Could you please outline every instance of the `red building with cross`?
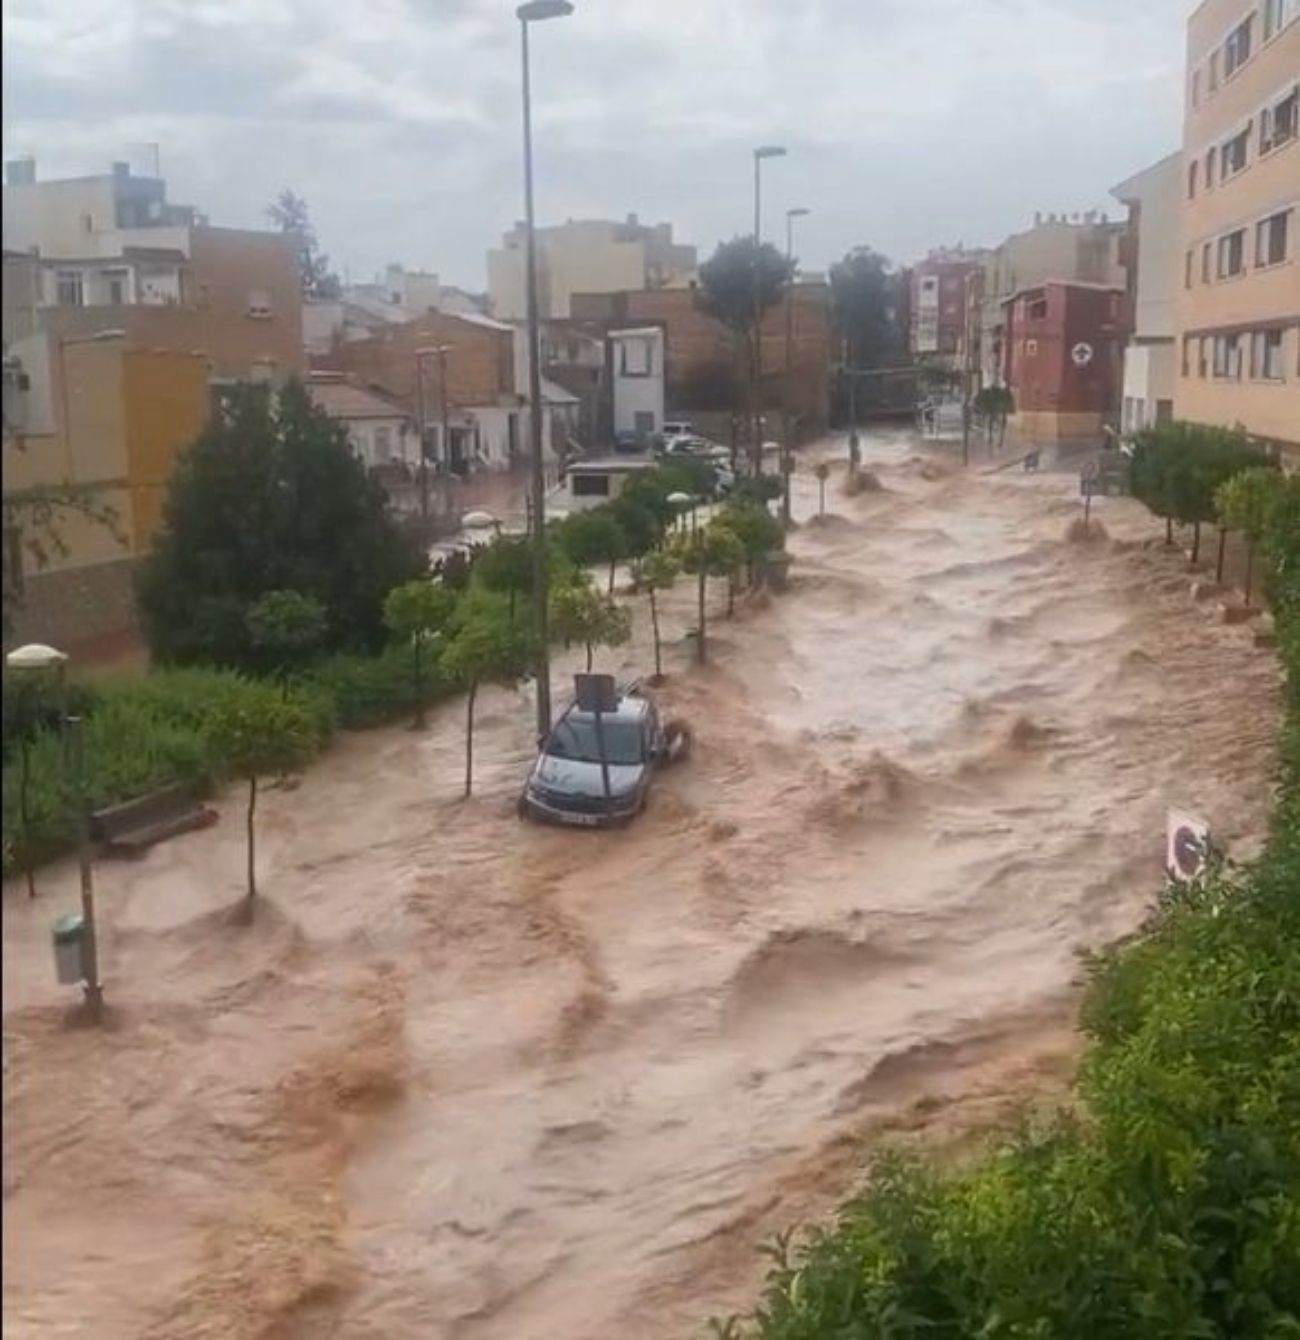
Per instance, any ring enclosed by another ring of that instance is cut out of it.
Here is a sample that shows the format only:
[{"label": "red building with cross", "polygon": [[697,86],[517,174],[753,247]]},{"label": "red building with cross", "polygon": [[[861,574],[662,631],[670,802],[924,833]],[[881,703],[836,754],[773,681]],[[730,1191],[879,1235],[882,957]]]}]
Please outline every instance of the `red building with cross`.
[{"label": "red building with cross", "polygon": [[1123,354],[1131,325],[1127,295],[1122,288],[1076,282],[1050,281],[1018,292],[1004,302],[1003,377],[1015,400],[1015,425],[1022,436],[1037,443],[1100,439],[1104,423],[1117,423],[1123,384]]}]

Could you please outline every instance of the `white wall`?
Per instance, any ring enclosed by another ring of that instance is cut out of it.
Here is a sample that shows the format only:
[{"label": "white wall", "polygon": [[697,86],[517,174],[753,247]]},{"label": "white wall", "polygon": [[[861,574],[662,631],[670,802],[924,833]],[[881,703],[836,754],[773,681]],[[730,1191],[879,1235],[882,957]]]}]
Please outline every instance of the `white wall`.
[{"label": "white wall", "polygon": [[1172,340],[1149,344],[1132,344],[1125,350],[1122,431],[1135,432],[1154,425],[1158,421],[1160,401],[1168,402],[1167,414],[1171,414],[1175,383],[1176,346]]},{"label": "white wall", "polygon": [[[638,431],[637,414],[649,414],[652,419],[649,433],[662,430],[665,414],[664,351],[663,332],[657,328],[610,332],[612,369],[613,421],[614,433],[629,433]],[[648,368],[647,375],[632,375],[627,368]]]},{"label": "white wall", "polygon": [[1176,302],[1182,278],[1181,267],[1182,248],[1180,214],[1183,185],[1182,156],[1172,156],[1139,178],[1141,204],[1138,233],[1138,275],[1135,330],[1136,338],[1172,338],[1176,330]]},{"label": "white wall", "polygon": [[[407,419],[395,415],[392,419],[372,418],[344,421],[350,442],[359,458],[369,467],[403,460],[414,469],[418,464],[418,443],[414,432],[407,432]],[[388,436],[388,452],[382,455],[380,441],[385,431]]]}]

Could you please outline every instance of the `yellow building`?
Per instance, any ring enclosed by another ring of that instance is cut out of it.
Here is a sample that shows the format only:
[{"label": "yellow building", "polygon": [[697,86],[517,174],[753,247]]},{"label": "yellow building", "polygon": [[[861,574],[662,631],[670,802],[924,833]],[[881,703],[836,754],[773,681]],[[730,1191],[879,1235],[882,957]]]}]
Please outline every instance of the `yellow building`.
[{"label": "yellow building", "polygon": [[159,525],[164,497],[177,454],[198,436],[209,417],[209,360],[202,354],[136,347],[119,331],[85,337],[37,333],[12,345],[26,370],[21,394],[8,395],[3,467],[7,504],[44,487],[72,487],[87,507],[58,506],[47,527],[30,507],[6,505],[6,572],[20,599],[12,632],[18,640],[44,640],[86,657],[135,630],[133,575],[137,557],[146,551]]},{"label": "yellow building", "polygon": [[1178,309],[1179,373],[1174,395],[1177,418],[1243,428],[1289,452],[1300,448],[1300,0],[1205,0],[1189,20],[1187,90],[1182,172],[1182,267]]}]

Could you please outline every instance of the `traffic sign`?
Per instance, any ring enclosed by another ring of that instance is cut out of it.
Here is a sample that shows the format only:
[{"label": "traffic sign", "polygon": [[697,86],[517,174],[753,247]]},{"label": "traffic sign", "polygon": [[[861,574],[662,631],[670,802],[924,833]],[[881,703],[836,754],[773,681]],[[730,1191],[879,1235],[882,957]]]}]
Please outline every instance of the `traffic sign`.
[{"label": "traffic sign", "polygon": [[1094,351],[1091,344],[1081,341],[1072,348],[1072,360],[1077,367],[1083,368],[1090,364],[1094,356]]}]

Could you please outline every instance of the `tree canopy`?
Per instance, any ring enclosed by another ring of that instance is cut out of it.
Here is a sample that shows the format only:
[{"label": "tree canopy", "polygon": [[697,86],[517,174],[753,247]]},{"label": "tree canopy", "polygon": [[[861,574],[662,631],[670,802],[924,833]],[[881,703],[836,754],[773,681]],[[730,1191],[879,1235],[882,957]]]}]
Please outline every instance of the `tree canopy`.
[{"label": "tree canopy", "polygon": [[292,382],[276,395],[266,386],[239,386],[197,441],[180,458],[164,504],[163,523],[138,577],[140,603],[153,654],[161,661],[210,663],[257,669],[262,656],[247,625],[247,609],[269,591],[292,590],[319,603],[326,612],[324,647],[375,649],[384,642],[383,599],[389,590],[425,570],[428,562],[392,519],[384,492],[352,454],[344,429],[313,406],[300,383]]},{"label": "tree canopy", "polygon": [[337,298],[341,290],[339,279],[329,266],[329,257],[320,250],[316,234],[310,218],[307,202],[290,189],[284,189],[266,211],[267,218],[283,233],[294,241],[297,249],[303,296],[307,299],[324,299]]},{"label": "tree canopy", "polygon": [[906,308],[900,300],[905,277],[896,272],[888,258],[868,246],[860,246],[849,251],[844,258],[830,266],[830,280],[833,318],[837,330],[845,342],[847,362],[854,368],[869,369],[901,365],[907,348],[907,334],[903,317]]},{"label": "tree canopy", "polygon": [[703,310],[739,335],[751,337],[755,323],[756,291],[755,276],[757,267],[757,305],[760,313],[780,303],[793,274],[793,264],[768,242],[757,245],[752,237],[744,236],[719,244],[712,256],[699,267],[700,303]]}]

